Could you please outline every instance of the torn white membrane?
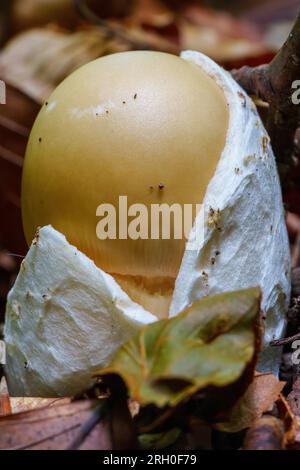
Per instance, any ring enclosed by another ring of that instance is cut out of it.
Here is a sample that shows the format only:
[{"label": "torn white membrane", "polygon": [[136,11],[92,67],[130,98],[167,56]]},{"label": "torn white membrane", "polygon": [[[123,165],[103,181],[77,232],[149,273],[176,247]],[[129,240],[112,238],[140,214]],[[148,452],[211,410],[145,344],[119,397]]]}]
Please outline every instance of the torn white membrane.
[{"label": "torn white membrane", "polygon": [[89,387],[94,382],[93,375],[99,366],[105,366],[118,347],[144,324],[154,322],[156,318],[131,300],[122,290],[112,277],[95,266],[94,262],[67,242],[66,238],[48,225],[41,229],[22,264],[17,280],[8,297],[5,328],[6,356],[6,371],[10,394],[17,396],[35,396],[48,397],[73,395]]},{"label": "torn white membrane", "polygon": [[[187,246],[175,286],[170,312],[173,316],[201,297],[223,291],[230,291],[259,285],[263,293],[262,307],[265,319],[264,349],[260,359],[260,370],[278,373],[280,349],[267,347],[271,339],[283,336],[285,326],[285,312],[288,306],[290,294],[290,255],[279,182],[274,156],[266,133],[252,101],[237,84],[230,75],[205,56],[196,52],[183,52],[182,57],[204,69],[221,87],[228,101],[230,120],[226,144],[214,175],[207,189],[202,213],[198,214],[199,219],[204,216],[204,239],[196,249],[191,239]],[[143,325],[157,320],[154,316],[132,301],[111,276],[95,266],[93,262],[66,241],[65,237],[50,227],[43,227],[23,263],[15,285],[9,294],[6,315],[5,336],[7,355],[6,371],[10,393],[16,396],[51,396],[76,394],[92,384],[94,371],[108,363],[113,354],[123,342]]]},{"label": "torn white membrane", "polygon": [[264,349],[260,358],[260,370],[278,373],[281,352],[279,348],[270,348],[268,345],[271,340],[282,336],[286,325],[285,313],[288,307],[290,298],[290,276],[291,266],[289,245],[285,221],[280,184],[275,161],[269,138],[252,101],[227,72],[204,55],[194,51],[186,51],[181,54],[184,59],[199,66],[215,80],[223,90],[229,105],[229,127],[225,146],[216,170],[206,192],[203,210],[207,209],[204,240],[197,250],[186,250],[177,279],[170,312],[171,317],[199,298],[219,292],[236,290],[260,285],[263,294],[262,305],[265,321]]}]

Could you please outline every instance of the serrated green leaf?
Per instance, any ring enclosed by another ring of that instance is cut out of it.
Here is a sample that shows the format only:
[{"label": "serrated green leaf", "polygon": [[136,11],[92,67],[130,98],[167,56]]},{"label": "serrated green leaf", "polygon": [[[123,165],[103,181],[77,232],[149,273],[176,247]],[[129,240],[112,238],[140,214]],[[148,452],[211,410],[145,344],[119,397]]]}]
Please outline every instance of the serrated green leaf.
[{"label": "serrated green leaf", "polygon": [[252,363],[257,353],[257,342],[260,332],[258,320],[261,294],[258,287],[204,298],[196,302],[185,311],[173,318],[156,322],[145,327],[118,350],[109,367],[99,372],[100,375],[111,373],[120,375],[128,387],[130,395],[142,405],[154,404],[159,407],[174,406],[199,390],[209,387],[225,387],[239,380],[248,365]]}]

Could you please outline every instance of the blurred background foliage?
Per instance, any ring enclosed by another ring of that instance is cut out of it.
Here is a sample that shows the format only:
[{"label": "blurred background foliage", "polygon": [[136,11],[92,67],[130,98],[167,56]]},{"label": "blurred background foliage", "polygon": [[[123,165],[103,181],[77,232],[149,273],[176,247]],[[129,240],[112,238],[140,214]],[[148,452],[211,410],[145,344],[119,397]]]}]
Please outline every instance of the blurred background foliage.
[{"label": "blurred background foliage", "polygon": [[[7,294],[14,281],[27,249],[23,234],[20,201],[22,167],[27,142],[32,125],[41,106],[58,84],[76,68],[98,57],[115,52],[137,49],[151,49],[178,54],[182,49],[192,49],[205,53],[228,70],[246,65],[257,66],[272,60],[289,33],[299,8],[299,0],[0,0],[0,79],[6,84],[6,105],[0,104],[0,336],[1,340]],[[27,430],[22,421],[17,428],[13,420],[14,438],[26,443],[28,431],[30,435],[53,434],[53,428],[58,431],[59,441],[48,439],[41,441],[41,448],[70,448],[70,433],[62,430],[68,428],[70,408],[80,426],[90,416],[90,401],[69,403],[63,399],[58,410],[46,408],[40,412],[38,408],[50,405],[48,400],[28,398],[9,399],[5,383],[1,381],[2,371],[0,365],[0,415],[35,409],[36,429]],[[283,194],[287,210],[287,223],[290,237],[293,267],[298,267],[293,273],[293,302],[288,314],[289,326],[286,335],[292,335],[299,331],[300,277],[300,166],[294,168],[290,176],[289,187]],[[178,441],[178,448],[210,448],[211,434],[214,449],[240,448],[243,438],[242,434],[228,434],[205,429],[202,422],[193,417],[189,424],[189,432]],[[262,403],[273,403],[278,392],[276,379],[264,375],[256,377],[259,383],[253,381],[253,388],[256,392],[254,403],[259,408]],[[298,378],[298,389],[293,390],[286,401],[282,401],[278,410],[293,432],[299,428],[294,424],[299,418],[299,398],[300,383]],[[84,443],[85,448],[111,448],[111,436],[100,424]],[[157,438],[160,445],[168,446],[168,439],[177,440],[178,429],[174,428],[170,433],[144,436],[143,447],[157,446]],[[291,385],[295,372],[291,359],[292,350],[285,347],[280,377]],[[127,403],[111,408],[111,429],[124,429],[124,409],[129,423]],[[257,421],[254,431],[258,445],[265,440],[266,422],[264,417]],[[1,435],[6,447],[12,444],[9,423]],[[138,403],[130,403],[132,416],[138,413]],[[130,430],[121,436],[130,439],[131,435]],[[268,418],[281,424],[275,415]],[[237,406],[238,420],[243,410]],[[293,414],[288,408],[294,405]]]}]

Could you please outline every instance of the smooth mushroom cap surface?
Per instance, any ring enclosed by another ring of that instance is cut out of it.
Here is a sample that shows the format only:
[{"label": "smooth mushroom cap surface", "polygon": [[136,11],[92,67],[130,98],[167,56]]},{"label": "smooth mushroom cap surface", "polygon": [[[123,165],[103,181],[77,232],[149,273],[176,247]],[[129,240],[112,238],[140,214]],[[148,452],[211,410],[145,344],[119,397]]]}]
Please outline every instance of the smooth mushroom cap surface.
[{"label": "smooth mushroom cap surface", "polygon": [[[24,229],[28,243],[32,240],[37,227],[49,224],[67,236],[68,240],[96,262],[98,266],[115,277],[122,286],[134,299],[159,316],[167,314],[169,301],[185,248],[185,238],[172,240],[173,224],[171,217],[171,240],[119,239],[119,196],[126,196],[128,205],[145,204],[150,215],[152,204],[193,204],[201,204],[225,144],[229,120],[228,106],[223,92],[211,77],[198,67],[176,56],[158,52],[140,51],[115,54],[98,59],[82,67],[68,77],[54,92],[42,108],[33,128],[26,153],[22,187],[22,208]],[[98,240],[95,229],[100,218],[96,216],[97,207],[104,203],[116,207],[116,239]],[[151,222],[149,218],[149,238]],[[156,296],[161,307],[156,304]],[[134,218],[129,216],[128,223]]]}]

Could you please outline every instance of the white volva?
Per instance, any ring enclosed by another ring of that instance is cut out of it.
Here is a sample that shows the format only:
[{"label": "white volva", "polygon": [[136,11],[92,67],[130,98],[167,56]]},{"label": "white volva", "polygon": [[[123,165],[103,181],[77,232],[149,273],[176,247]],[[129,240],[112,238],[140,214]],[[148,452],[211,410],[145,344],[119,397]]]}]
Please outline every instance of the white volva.
[{"label": "white volva", "polygon": [[[285,313],[290,298],[290,256],[279,182],[274,156],[266,133],[252,101],[227,73],[204,55],[194,52],[183,52],[182,57],[200,67],[214,79],[223,90],[228,102],[230,119],[226,144],[213,177],[210,182],[204,199],[205,223],[204,240],[196,250],[186,250],[177,278],[169,315],[174,316],[196,300],[205,295],[260,285],[263,293],[262,305],[265,319],[265,342],[259,365],[260,370],[278,372],[280,351],[267,347],[272,338],[282,336],[285,326]],[[48,226],[41,229],[22,265],[18,278],[8,297],[5,331],[7,358],[6,372],[11,395],[38,396],[72,395],[85,389],[93,382],[93,372],[100,366],[106,365],[113,354],[123,342],[143,325],[155,321],[155,317],[130,299],[111,276],[95,266],[93,262],[68,243],[63,235]]]},{"label": "white volva", "polygon": [[13,289],[9,292],[6,315],[5,336],[7,354],[6,367],[10,393],[16,396],[41,396],[72,395],[92,384],[93,371],[101,366],[106,365],[112,354],[124,341],[138,330],[141,325],[155,321],[155,317],[130,300],[111,276],[96,267],[94,262],[67,242],[64,236],[48,225],[40,230],[21,266],[20,272]]},{"label": "white volva", "polygon": [[183,59],[196,64],[213,77],[223,90],[229,104],[230,116],[229,127],[225,146],[215,173],[208,186],[204,201],[204,207],[207,212],[204,241],[197,250],[185,252],[177,279],[169,315],[174,315],[202,296],[227,291],[256,286],[260,286],[263,294],[262,305],[265,321],[264,349],[261,355],[259,369],[278,373],[281,350],[267,346],[271,340],[283,336],[286,324],[285,313],[288,307],[290,298],[290,276],[291,266],[289,245],[283,209],[280,184],[275,160],[268,136],[255,107],[251,100],[229,74],[204,55],[191,51],[182,52]]}]

